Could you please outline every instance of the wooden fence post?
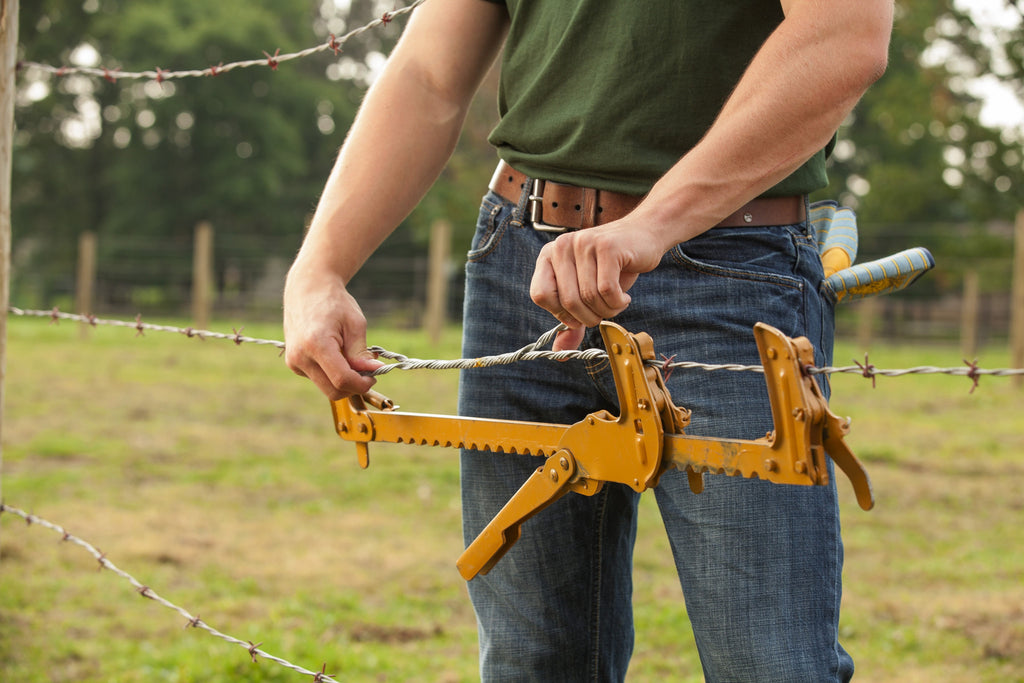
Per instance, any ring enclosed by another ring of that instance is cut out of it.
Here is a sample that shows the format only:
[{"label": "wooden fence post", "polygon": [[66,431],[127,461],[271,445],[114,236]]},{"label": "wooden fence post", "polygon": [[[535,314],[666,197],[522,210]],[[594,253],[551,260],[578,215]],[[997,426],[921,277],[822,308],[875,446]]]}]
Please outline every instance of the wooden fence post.
[{"label": "wooden fence post", "polygon": [[[75,312],[84,316],[94,313],[94,293],[96,277],[96,259],[97,237],[94,231],[84,231],[79,235],[75,298]],[[89,333],[89,325],[83,323],[80,327],[80,334],[84,339]]]},{"label": "wooden fence post", "polygon": [[[1011,301],[1011,331],[1010,335],[1011,355],[1011,365],[1015,368],[1024,368],[1024,208],[1017,213],[1015,224],[1014,241],[1014,256]],[[1013,386],[1019,388],[1024,384],[1020,375],[1013,376]]]},{"label": "wooden fence post", "polygon": [[19,0],[0,0],[0,470],[2,470],[2,445],[6,367],[7,323],[10,289],[12,152],[13,148],[16,53],[18,38]]},{"label": "wooden fence post", "polygon": [[425,325],[430,340],[435,344],[439,342],[445,324],[448,295],[448,269],[452,227],[450,221],[438,220],[432,224],[429,252],[429,261],[427,303]]},{"label": "wooden fence post", "polygon": [[978,328],[980,305],[979,278],[978,271],[970,270],[964,273],[961,313],[961,352],[964,359],[969,360],[976,358],[979,340]]},{"label": "wooden fence post", "polygon": [[856,335],[856,339],[859,351],[868,352],[872,341],[878,315],[879,301],[877,297],[869,297],[858,302],[858,318]]},{"label": "wooden fence post", "polygon": [[196,225],[194,236],[192,290],[192,313],[193,325],[199,329],[208,329],[209,325],[213,295],[213,228],[209,222],[203,221]]}]

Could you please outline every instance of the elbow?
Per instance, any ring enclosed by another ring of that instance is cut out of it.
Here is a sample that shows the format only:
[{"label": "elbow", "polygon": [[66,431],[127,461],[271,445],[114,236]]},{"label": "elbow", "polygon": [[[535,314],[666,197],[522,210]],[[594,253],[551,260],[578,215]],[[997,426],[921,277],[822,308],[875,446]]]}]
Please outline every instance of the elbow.
[{"label": "elbow", "polygon": [[833,84],[850,94],[858,97],[885,74],[888,66],[890,40],[893,24],[893,10],[891,0],[860,0],[856,3],[834,0],[826,16],[816,13],[817,5],[810,3],[792,7],[787,19],[802,20],[807,31],[806,38],[818,44],[825,68],[835,80]]},{"label": "elbow", "polygon": [[892,5],[886,5],[888,11],[881,11],[864,17],[862,34],[849,41],[856,51],[850,56],[853,72],[865,90],[881,78],[887,70],[888,64],[890,39],[893,25]]},{"label": "elbow", "polygon": [[875,46],[865,49],[859,60],[858,73],[865,89],[872,85],[884,75],[888,66],[888,33],[886,38],[877,42]]},{"label": "elbow", "polygon": [[833,83],[837,93],[843,93],[840,97],[858,99],[876,82],[885,74],[888,66],[888,40],[873,40],[855,41],[848,38],[848,49],[835,53],[832,67]]}]

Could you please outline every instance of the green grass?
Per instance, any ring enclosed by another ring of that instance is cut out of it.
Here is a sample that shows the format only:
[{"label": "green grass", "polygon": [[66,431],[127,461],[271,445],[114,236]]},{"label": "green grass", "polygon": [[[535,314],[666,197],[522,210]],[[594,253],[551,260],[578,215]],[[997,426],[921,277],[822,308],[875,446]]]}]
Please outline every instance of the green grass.
[{"label": "green grass", "polygon": [[[276,349],[154,333],[137,340],[131,330],[99,327],[82,340],[74,324],[12,318],[9,326],[2,482],[4,501],[64,526],[101,549],[114,563],[214,627],[311,670],[325,669],[345,681],[469,681],[477,679],[474,618],[454,562],[461,551],[457,454],[451,450],[372,444],[370,469],[358,469],[353,448],[333,434],[329,406],[310,384],[286,371]],[[850,443],[872,475],[877,503],[870,513],[858,509],[847,481],[840,479],[847,555],[842,641],[856,658],[859,681],[1024,681],[1024,550],[1020,541],[1024,470],[1024,394],[1006,379],[984,378],[974,394],[963,377],[879,378],[876,390],[861,376],[834,376],[833,411],[854,417]],[[0,517],[0,681],[293,681],[309,679],[266,660],[253,664],[245,650],[186,626],[182,617],[140,597],[132,587],[55,534],[6,514]],[[630,681],[701,681],[700,667],[663,531],[651,496],[644,496],[635,565],[637,640]],[[408,410],[452,411],[457,378],[452,371],[389,374],[377,386]],[[451,329],[436,349],[419,332],[373,332],[370,341],[414,357],[457,357],[457,331]],[[953,349],[884,347],[871,351],[878,367],[961,364]],[[1006,353],[981,353],[982,367],[1006,366]],[[279,328],[246,326],[246,335],[280,338]],[[839,345],[837,363],[863,355]]]}]

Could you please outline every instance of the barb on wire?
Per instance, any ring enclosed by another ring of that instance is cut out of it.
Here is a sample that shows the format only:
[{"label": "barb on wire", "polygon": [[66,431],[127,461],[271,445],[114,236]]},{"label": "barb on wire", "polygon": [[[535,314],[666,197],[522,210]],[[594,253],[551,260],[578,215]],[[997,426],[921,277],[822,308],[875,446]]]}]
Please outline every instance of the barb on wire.
[{"label": "barb on wire", "polygon": [[867,352],[865,355],[864,364],[854,361],[861,371],[861,375],[866,378],[870,378],[872,382],[872,388],[876,388],[876,369],[874,365],[869,362]]},{"label": "barb on wire", "polygon": [[263,51],[264,57],[225,64],[212,65],[203,69],[167,70],[158,67],[154,69],[135,72],[122,72],[120,68],[55,66],[33,61],[20,61],[17,65],[18,70],[29,67],[61,77],[73,74],[79,74],[100,77],[114,84],[119,79],[139,79],[154,80],[159,83],[174,79],[217,76],[236,69],[260,66],[276,71],[279,65],[284,62],[307,57],[328,50],[337,55],[344,43],[364,32],[381,25],[387,25],[396,17],[411,12],[426,0],[414,0],[411,4],[393,11],[386,12],[380,17],[341,36],[331,35],[327,42],[294,53],[280,54],[278,48],[273,54]]},{"label": "barb on wire", "polygon": [[7,512],[24,519],[29,526],[34,525],[49,529],[61,535],[61,541],[70,542],[83,548],[98,561],[100,570],[109,570],[131,584],[142,597],[152,600],[177,613],[186,619],[186,627],[198,628],[220,639],[245,649],[255,662],[260,658],[272,661],[286,668],[325,683],[338,683],[326,673],[326,663],[320,672],[310,670],[268,653],[259,648],[262,643],[255,644],[251,641],[244,641],[216,630],[198,617],[191,614],[183,608],[164,598],[110,561],[105,554],[90,543],[69,533],[61,526],[8,504],[0,503],[0,514]]},{"label": "barb on wire", "polygon": [[[367,374],[378,376],[397,370],[427,370],[469,369],[505,365],[521,361],[544,360],[564,361],[573,359],[590,360],[606,358],[608,353],[602,349],[567,350],[563,351],[542,350],[564,326],[559,325],[548,331],[535,341],[516,351],[486,357],[445,360],[428,360],[414,359],[378,346],[369,347],[370,351],[385,359],[394,361]],[[243,328],[233,329],[232,334],[155,324],[143,323],[139,314],[133,321],[103,319],[95,316],[66,313],[55,308],[48,310],[21,309],[12,306],[7,309],[12,315],[49,318],[54,323],[64,320],[75,321],[95,326],[106,325],[136,329],[136,336],[142,336],[148,330],[181,334],[189,338],[230,340],[237,345],[245,343],[274,346],[283,352],[285,344],[281,341],[248,337],[241,334]],[[938,374],[969,377],[974,383],[972,391],[982,376],[1004,377],[1024,376],[1024,368],[982,369],[977,362],[964,361],[965,366],[948,368],[932,366],[920,366],[903,369],[879,369],[865,359],[864,364],[854,360],[855,365],[845,366],[807,367],[807,372],[812,375],[857,374],[874,381],[879,377],[896,377],[919,374]],[[729,363],[718,364],[690,361],[675,361],[674,357],[651,360],[647,363],[668,374],[677,369],[763,373],[763,366]]]}]

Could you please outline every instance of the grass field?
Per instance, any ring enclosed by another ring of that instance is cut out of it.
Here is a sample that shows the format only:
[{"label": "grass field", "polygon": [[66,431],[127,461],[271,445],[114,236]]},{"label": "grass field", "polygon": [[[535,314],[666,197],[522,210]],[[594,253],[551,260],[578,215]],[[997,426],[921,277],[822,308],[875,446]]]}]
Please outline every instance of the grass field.
[{"label": "grass field", "polygon": [[[402,446],[371,445],[371,469],[358,470],[353,447],[335,437],[328,404],[311,385],[287,372],[275,349],[154,333],[136,339],[130,329],[96,328],[83,340],[74,324],[12,318],[9,327],[2,491],[5,502],[55,522],[100,548],[112,562],[213,627],[299,665],[349,681],[470,681],[476,678],[476,634],[464,584],[453,564],[461,549],[456,451]],[[840,479],[847,554],[842,641],[858,662],[858,682],[1024,682],[1024,394],[1006,379],[984,378],[972,395],[966,378],[942,376],[879,378],[877,389],[858,375],[834,376],[833,411],[854,417],[850,443],[872,475],[877,503],[870,513],[857,508],[847,480]],[[7,514],[0,517],[0,681],[150,682],[290,681],[311,680],[185,625],[184,619],[148,599],[60,536]],[[701,674],[664,535],[650,496],[645,496],[635,563],[637,642],[630,681],[701,681]],[[455,372],[392,373],[377,386],[408,410],[450,411],[455,403]],[[953,348],[874,348],[871,360],[879,367],[962,364]],[[439,348],[430,348],[418,332],[375,333],[370,341],[414,357],[457,357],[457,332],[452,330]],[[983,367],[1006,367],[1007,354],[994,350],[980,355]],[[246,327],[246,335],[280,338],[279,329]],[[840,344],[836,357],[841,364],[864,354]]]}]

